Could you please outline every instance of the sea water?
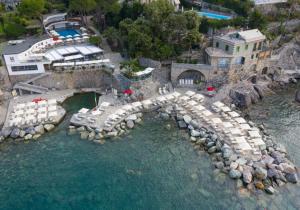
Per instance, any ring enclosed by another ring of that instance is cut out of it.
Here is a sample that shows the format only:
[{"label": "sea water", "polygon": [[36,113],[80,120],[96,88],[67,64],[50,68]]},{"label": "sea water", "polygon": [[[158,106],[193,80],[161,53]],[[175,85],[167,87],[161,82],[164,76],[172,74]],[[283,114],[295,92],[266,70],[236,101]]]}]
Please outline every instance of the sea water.
[{"label": "sea water", "polygon": [[[209,155],[204,152],[195,151],[186,132],[178,130],[176,124],[171,121],[161,121],[154,113],[145,115],[142,125],[137,126],[126,136],[120,137],[106,141],[104,145],[99,145],[87,140],[81,140],[79,135],[67,135],[68,122],[72,114],[83,107],[92,108],[94,104],[94,94],[76,95],[63,103],[68,112],[68,114],[62,124],[36,141],[14,143],[8,142],[0,145],[0,209],[7,210],[26,209],[53,210],[61,210],[126,209],[130,210],[139,209],[206,209],[300,209],[299,199],[300,195],[299,185],[289,184],[283,187],[274,195],[261,194],[255,195],[244,193],[237,188],[237,183],[224,174],[215,173]],[[252,114],[259,113],[265,103],[273,107],[271,109],[275,114],[277,109],[285,113],[278,117],[271,115],[265,121],[266,127],[279,136],[278,141],[282,141],[287,147],[294,161],[299,164],[299,157],[300,143],[296,132],[300,127],[298,118],[300,111],[294,104],[290,106],[290,96],[282,97],[278,96],[274,102],[268,101],[258,105]],[[285,133],[277,132],[278,128]],[[276,126],[272,128],[275,120]],[[282,125],[277,120],[283,121]],[[292,127],[286,126],[292,123]]]}]

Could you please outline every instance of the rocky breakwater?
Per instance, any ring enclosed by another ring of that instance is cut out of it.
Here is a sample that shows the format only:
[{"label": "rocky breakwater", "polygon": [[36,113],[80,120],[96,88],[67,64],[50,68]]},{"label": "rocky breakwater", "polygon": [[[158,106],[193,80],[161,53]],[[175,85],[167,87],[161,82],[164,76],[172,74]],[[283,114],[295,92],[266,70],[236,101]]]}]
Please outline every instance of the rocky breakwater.
[{"label": "rocky breakwater", "polygon": [[89,126],[81,126],[71,125],[70,124],[68,133],[71,135],[78,133],[80,134],[81,139],[85,139],[100,144],[104,144],[106,139],[116,139],[115,137],[121,136],[128,133],[130,129],[132,129],[137,125],[142,123],[142,119],[143,115],[140,111],[139,113],[131,114],[125,117],[121,120],[112,128],[105,128],[105,127],[101,129],[88,127]]},{"label": "rocky breakwater", "polygon": [[66,111],[61,107],[59,107],[58,111],[58,115],[52,118],[39,123],[37,123],[34,125],[24,125],[21,127],[4,127],[0,132],[0,143],[6,141],[6,140],[23,141],[36,140],[42,136],[44,134],[53,130],[63,119],[66,113]]},{"label": "rocky breakwater", "polygon": [[[173,105],[159,110],[159,114],[164,120],[171,119],[176,120],[178,125],[179,129],[187,129],[190,135],[190,140],[195,150],[199,151],[200,150],[205,151],[210,155],[216,174],[225,173],[232,179],[237,180],[238,191],[243,195],[246,190],[256,194],[263,191],[270,194],[275,193],[277,188],[287,183],[297,183],[298,181],[297,169],[288,158],[287,151],[282,145],[274,143],[270,138],[266,138],[266,147],[261,149],[261,158],[258,160],[254,160],[242,154],[238,153],[229,145],[212,129],[189,114],[183,109],[177,105]],[[261,125],[260,127],[263,133],[267,133]]]}]

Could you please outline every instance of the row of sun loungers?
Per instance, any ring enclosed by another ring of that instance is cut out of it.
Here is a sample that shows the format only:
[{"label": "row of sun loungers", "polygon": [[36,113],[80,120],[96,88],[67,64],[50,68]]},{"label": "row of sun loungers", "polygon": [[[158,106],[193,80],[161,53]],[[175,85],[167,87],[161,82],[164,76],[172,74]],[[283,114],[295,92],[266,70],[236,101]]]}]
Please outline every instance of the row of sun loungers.
[{"label": "row of sun loungers", "polygon": [[58,115],[57,108],[57,101],[54,99],[48,101],[44,100],[37,102],[39,103],[32,102],[17,104],[14,108],[12,112],[9,117],[9,125],[10,127],[15,126],[17,127],[22,126],[28,126],[33,125],[37,123],[43,123],[48,121],[52,121]]},{"label": "row of sun loungers", "polygon": [[182,112],[190,112],[196,119],[200,120],[215,130],[218,134],[224,138],[225,142],[232,146],[237,153],[246,154],[255,154],[259,155],[261,148],[266,147],[258,128],[250,126],[245,119],[240,116],[240,114],[232,110],[222,102],[216,102],[208,109],[203,105],[204,97],[202,94],[198,94],[192,91],[187,91],[184,95],[177,92],[174,92],[166,95],[162,95],[155,98],[131,103],[124,105],[106,118],[104,125],[107,128],[111,128],[119,122],[126,118],[128,116],[132,114],[159,106],[176,104],[184,108]]}]

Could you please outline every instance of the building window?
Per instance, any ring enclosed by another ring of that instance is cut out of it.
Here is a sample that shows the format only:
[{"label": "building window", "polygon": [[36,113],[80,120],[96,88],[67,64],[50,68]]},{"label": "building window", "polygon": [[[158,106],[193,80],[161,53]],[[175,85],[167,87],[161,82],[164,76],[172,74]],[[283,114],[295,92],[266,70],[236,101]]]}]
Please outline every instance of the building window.
[{"label": "building window", "polygon": [[216,42],[216,48],[219,48],[219,42]]},{"label": "building window", "polygon": [[24,71],[34,71],[38,70],[38,69],[37,65],[28,65],[26,66],[12,66],[11,68],[13,72]]},{"label": "building window", "polygon": [[10,57],[10,61],[13,62],[15,62],[14,57]]},{"label": "building window", "polygon": [[225,47],[225,51],[229,51],[229,46],[227,44]]},{"label": "building window", "polygon": [[254,57],[253,53],[251,56],[251,59],[255,58]]},{"label": "building window", "polygon": [[240,50],[240,46],[237,46],[237,52],[241,51]]},{"label": "building window", "polygon": [[263,49],[262,48],[262,42],[259,42],[258,49],[259,50]]},{"label": "building window", "polygon": [[245,50],[248,50],[248,45],[249,44],[245,45]]},{"label": "building window", "polygon": [[253,49],[253,51],[256,51],[257,45],[257,43],[255,43]]}]

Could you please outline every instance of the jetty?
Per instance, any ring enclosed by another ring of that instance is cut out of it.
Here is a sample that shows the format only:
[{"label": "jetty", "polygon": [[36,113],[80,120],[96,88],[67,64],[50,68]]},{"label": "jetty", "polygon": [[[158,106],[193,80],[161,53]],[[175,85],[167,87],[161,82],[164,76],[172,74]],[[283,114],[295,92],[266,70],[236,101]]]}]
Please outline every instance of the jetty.
[{"label": "jetty", "polygon": [[83,109],[73,115],[70,121],[72,125],[89,127],[100,132],[104,131],[109,132],[113,131],[116,126],[127,119],[140,112],[149,112],[149,110],[156,110],[163,107],[176,106],[180,114],[184,116],[193,116],[194,120],[200,125],[203,125],[217,133],[225,142],[227,144],[231,146],[237,154],[242,154],[254,160],[261,159],[261,150],[265,149],[266,147],[259,130],[256,126],[250,126],[248,122],[236,112],[231,110],[228,106],[219,101],[214,103],[209,107],[204,103],[205,98],[202,94],[198,94],[192,91],[187,91],[184,95],[177,92],[169,93],[171,94],[156,97],[123,105],[112,105],[111,103],[103,102],[92,110]]}]

